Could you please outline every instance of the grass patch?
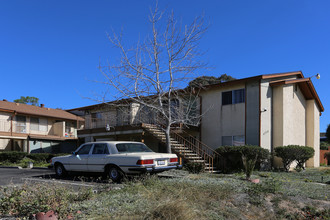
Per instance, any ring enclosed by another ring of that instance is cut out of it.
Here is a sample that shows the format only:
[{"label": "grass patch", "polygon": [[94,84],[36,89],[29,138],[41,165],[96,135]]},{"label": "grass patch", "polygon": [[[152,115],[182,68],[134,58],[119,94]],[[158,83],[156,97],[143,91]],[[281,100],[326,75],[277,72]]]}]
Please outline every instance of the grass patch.
[{"label": "grass patch", "polygon": [[287,173],[271,172],[256,172],[252,178],[260,178],[260,183],[256,184],[242,179],[242,175],[233,174],[229,175],[192,174],[182,171],[174,171],[181,178],[160,178],[156,176],[124,182],[121,189],[113,188],[113,184],[106,185],[96,194],[80,191],[78,193],[71,189],[44,186],[40,191],[36,186],[31,187],[23,186],[11,191],[2,190],[0,194],[0,204],[4,204],[0,212],[0,216],[10,214],[17,216],[28,216],[30,212],[54,210],[61,216],[66,216],[70,214],[76,219],[213,219],[302,219],[306,216],[316,219],[325,219],[329,216],[330,202],[330,194],[329,185],[319,183],[322,175],[325,182],[330,177],[329,168],[324,169],[308,169],[300,173],[292,172]]},{"label": "grass patch", "polygon": [[79,192],[75,192],[65,187],[53,185],[50,187],[49,185],[37,184],[32,185],[26,184],[19,187],[7,187],[1,188],[0,193],[0,215],[11,215],[19,217],[29,217],[33,214],[40,212],[46,212],[52,210],[58,214],[60,218],[65,218],[73,213],[72,203],[76,203],[87,200],[92,198],[93,195],[91,189],[80,190]]}]

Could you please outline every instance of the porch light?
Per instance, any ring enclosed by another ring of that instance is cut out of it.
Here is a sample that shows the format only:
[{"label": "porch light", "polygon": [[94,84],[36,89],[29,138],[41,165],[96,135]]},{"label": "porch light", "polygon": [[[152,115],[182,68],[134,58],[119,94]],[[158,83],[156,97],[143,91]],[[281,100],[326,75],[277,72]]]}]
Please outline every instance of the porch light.
[{"label": "porch light", "polygon": [[316,79],[320,79],[320,74],[318,72],[317,74],[311,77],[309,77],[310,81],[314,76]]}]

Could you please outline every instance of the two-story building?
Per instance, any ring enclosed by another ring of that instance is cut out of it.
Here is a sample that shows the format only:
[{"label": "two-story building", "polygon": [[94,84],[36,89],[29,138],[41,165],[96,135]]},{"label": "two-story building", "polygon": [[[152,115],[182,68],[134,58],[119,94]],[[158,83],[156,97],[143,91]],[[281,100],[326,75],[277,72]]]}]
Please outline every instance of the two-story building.
[{"label": "two-story building", "polygon": [[[275,147],[293,144],[313,147],[316,155],[308,161],[307,166],[314,167],[319,166],[319,118],[324,109],[322,104],[310,78],[305,78],[301,71],[284,73],[260,75],[206,86],[200,91],[197,110],[201,117],[201,123],[197,126],[191,126],[185,129],[173,129],[173,151],[190,158],[192,160],[210,162],[210,158],[215,154],[213,150],[221,146],[248,145],[258,145],[272,152]],[[136,120],[141,110],[137,103],[130,103],[125,114],[113,102],[94,105],[69,110],[69,112],[76,114],[85,118],[85,128],[78,131],[78,137],[83,138],[87,141],[108,140],[130,140],[143,141],[155,151],[164,151],[164,138],[161,134],[161,130],[156,127],[151,116],[145,120]]]},{"label": "two-story building", "polygon": [[35,106],[24,104],[11,102],[4,100],[0,102],[0,151],[10,151],[39,152],[50,152],[54,153],[63,152],[70,152],[77,148],[78,140],[77,132],[78,128],[82,128],[84,119],[68,112],[63,110],[47,108],[42,103],[41,106]]}]

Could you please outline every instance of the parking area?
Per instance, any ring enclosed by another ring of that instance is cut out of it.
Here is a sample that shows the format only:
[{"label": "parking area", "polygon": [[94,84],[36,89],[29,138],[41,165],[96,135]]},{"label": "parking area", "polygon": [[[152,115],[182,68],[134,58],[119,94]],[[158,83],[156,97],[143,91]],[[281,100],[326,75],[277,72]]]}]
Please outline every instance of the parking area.
[{"label": "parking area", "polygon": [[53,170],[49,169],[28,169],[6,168],[0,168],[0,186],[10,186],[28,183],[49,183],[59,185],[65,185],[75,187],[88,187],[97,188],[101,186],[106,184],[114,187],[118,186],[118,184],[113,184],[108,181],[110,180],[103,179],[99,176],[93,175],[71,175],[67,177],[62,179],[58,179],[55,175]]},{"label": "parking area", "polygon": [[[10,168],[6,168],[0,167],[0,187],[7,186],[12,186],[24,184],[45,184],[61,186],[70,187],[76,190],[87,187],[92,188],[95,192],[104,190],[105,189],[119,189],[125,186],[122,184],[117,184],[106,178],[102,178],[99,174],[83,174],[75,173],[68,176],[60,179],[55,176],[54,170],[50,169],[26,169]],[[177,177],[181,176],[177,174],[178,171],[168,171],[157,175],[160,178],[171,178]],[[139,178],[139,176],[135,176],[134,178]],[[128,178],[130,181],[132,178]]]},{"label": "parking area", "polygon": [[28,178],[47,178],[49,179],[55,176],[53,170],[47,169],[28,169],[8,168],[0,168],[0,186],[2,186],[14,184],[21,184],[25,182],[27,177]]}]

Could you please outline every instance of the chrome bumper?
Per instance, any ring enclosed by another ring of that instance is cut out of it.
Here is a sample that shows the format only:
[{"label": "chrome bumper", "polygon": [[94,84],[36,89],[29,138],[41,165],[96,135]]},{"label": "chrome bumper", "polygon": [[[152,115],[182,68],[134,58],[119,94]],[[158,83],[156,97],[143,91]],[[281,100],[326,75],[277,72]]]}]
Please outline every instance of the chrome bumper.
[{"label": "chrome bumper", "polygon": [[161,172],[172,169],[182,169],[182,165],[173,165],[171,166],[164,166],[158,167],[154,166],[150,167],[144,167],[146,166],[140,167],[128,168],[129,171],[137,171],[141,172],[154,173]]}]

